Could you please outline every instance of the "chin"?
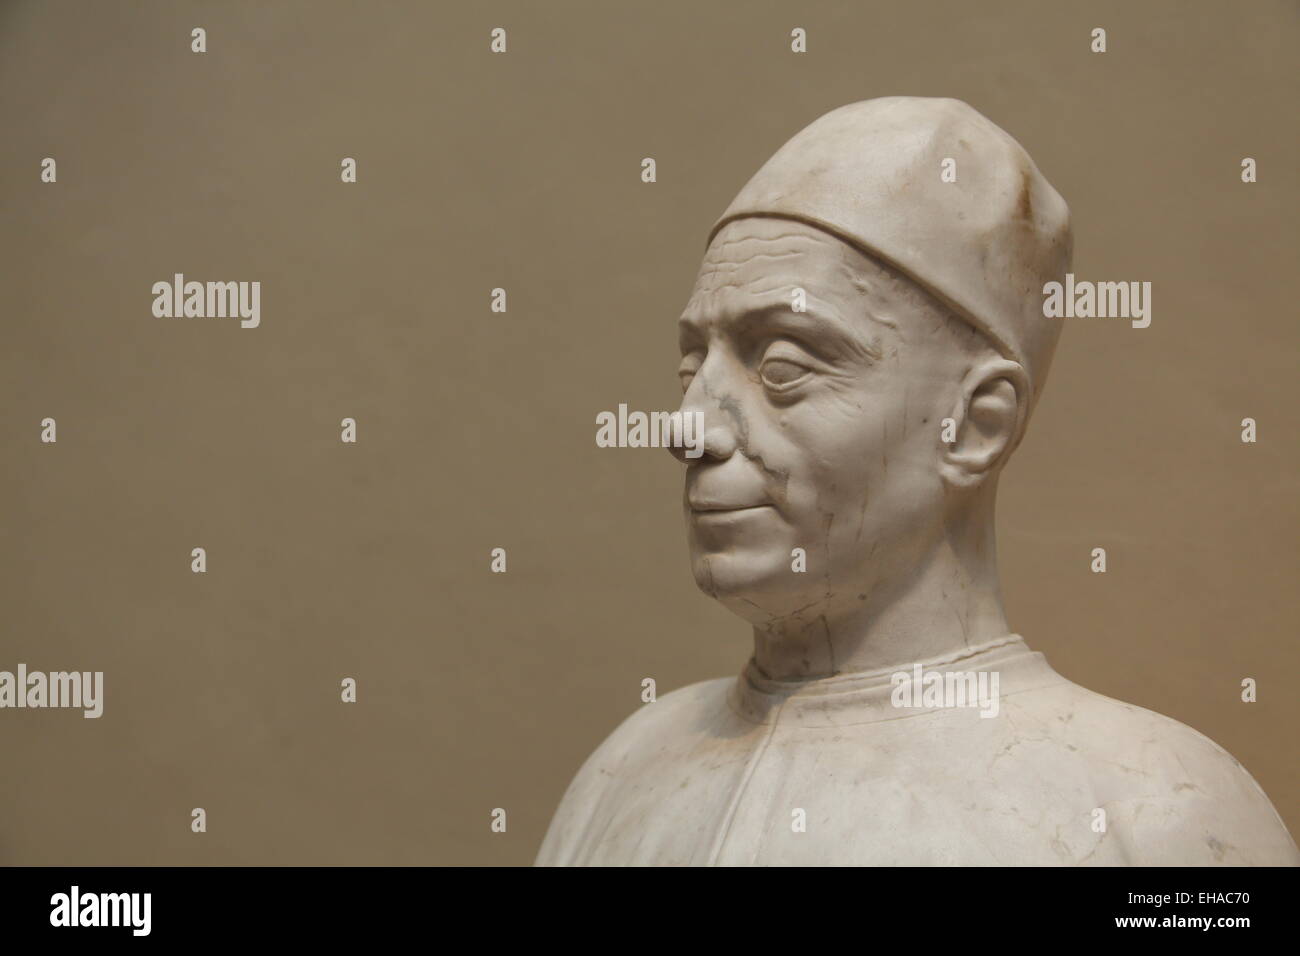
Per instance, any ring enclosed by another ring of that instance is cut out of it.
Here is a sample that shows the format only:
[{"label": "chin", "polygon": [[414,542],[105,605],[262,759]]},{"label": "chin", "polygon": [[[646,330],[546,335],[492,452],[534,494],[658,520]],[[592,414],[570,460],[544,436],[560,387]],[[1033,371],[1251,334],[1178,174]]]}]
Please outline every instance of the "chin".
[{"label": "chin", "polygon": [[726,608],[753,625],[762,626],[790,616],[796,611],[816,619],[821,594],[809,595],[807,575],[793,572],[790,565],[789,549],[769,549],[758,552],[733,550],[722,552],[692,551],[692,572],[698,587],[706,594],[716,599]]}]

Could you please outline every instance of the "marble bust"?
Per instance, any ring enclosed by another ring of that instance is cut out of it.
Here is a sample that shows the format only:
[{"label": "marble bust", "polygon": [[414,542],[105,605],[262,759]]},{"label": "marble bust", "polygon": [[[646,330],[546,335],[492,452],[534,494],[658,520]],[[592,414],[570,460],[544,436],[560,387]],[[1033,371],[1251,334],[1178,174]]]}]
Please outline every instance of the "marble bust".
[{"label": "marble bust", "polygon": [[756,173],[712,228],[702,267],[680,322],[682,410],[704,414],[703,455],[687,459],[684,501],[693,574],[699,587],[753,627],[754,654],[740,676],[696,683],[641,706],[587,760],[566,792],[538,855],[538,865],[1274,865],[1300,863],[1295,844],[1265,794],[1241,765],[1208,738],[1170,718],[1096,694],[1066,680],[1009,628],[1002,606],[993,537],[998,475],[1019,443],[1047,376],[1062,320],[1044,317],[1042,289],[1069,271],[1072,243],[1067,205],[1016,141],[962,101],[890,96],[832,110],[792,138]]}]

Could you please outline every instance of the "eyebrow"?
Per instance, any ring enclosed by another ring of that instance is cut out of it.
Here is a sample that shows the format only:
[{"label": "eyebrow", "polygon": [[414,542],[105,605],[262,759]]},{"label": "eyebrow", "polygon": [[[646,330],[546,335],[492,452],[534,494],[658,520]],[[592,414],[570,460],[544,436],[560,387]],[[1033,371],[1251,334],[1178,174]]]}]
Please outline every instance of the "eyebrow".
[{"label": "eyebrow", "polygon": [[[767,330],[783,331],[805,340],[813,349],[824,345],[827,338],[831,340],[831,348],[840,352],[846,347],[875,359],[882,357],[879,348],[863,331],[841,317],[832,309],[810,301],[805,312],[796,312],[787,304],[776,302],[718,316],[714,321],[727,332],[747,332]],[[703,327],[708,321],[685,314],[679,319],[679,342],[683,350],[705,338]]]}]

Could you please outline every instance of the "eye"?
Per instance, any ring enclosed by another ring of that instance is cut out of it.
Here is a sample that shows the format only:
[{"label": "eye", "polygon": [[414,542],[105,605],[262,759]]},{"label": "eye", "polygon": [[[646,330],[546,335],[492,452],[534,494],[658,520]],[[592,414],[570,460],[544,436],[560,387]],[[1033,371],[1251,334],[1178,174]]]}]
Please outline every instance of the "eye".
[{"label": "eye", "polygon": [[765,353],[758,369],[761,380],[766,387],[777,392],[789,390],[796,386],[814,371],[800,349],[788,342],[779,341],[772,344]]},{"label": "eye", "polygon": [[780,388],[791,385],[799,380],[811,370],[790,361],[782,359],[772,359],[763,363],[760,369],[760,374],[766,384],[776,388]]},{"label": "eye", "polygon": [[678,370],[678,375],[684,392],[688,389],[695,375],[702,364],[702,356],[697,352],[693,352],[684,356]]}]

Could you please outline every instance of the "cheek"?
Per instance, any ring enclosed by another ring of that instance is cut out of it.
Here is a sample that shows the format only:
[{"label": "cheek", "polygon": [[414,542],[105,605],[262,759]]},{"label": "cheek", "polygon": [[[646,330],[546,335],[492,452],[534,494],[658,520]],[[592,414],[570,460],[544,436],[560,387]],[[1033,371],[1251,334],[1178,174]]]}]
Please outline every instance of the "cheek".
[{"label": "cheek", "polygon": [[787,410],[777,418],[777,430],[783,442],[783,456],[790,464],[790,478],[787,489],[792,518],[802,525],[814,524],[819,527],[848,510],[860,511],[872,488],[878,485],[888,464],[882,437],[888,433],[890,425],[880,417],[879,410],[865,403],[821,405],[802,404]]},{"label": "cheek", "polygon": [[905,387],[875,391],[841,389],[814,402],[802,402],[776,416],[777,432],[790,450],[784,456],[792,463],[789,491],[794,516],[802,526],[814,521],[824,528],[826,521],[851,524],[855,534],[867,523],[889,520],[889,514],[930,486],[933,469],[936,421],[923,422],[929,413]]}]

